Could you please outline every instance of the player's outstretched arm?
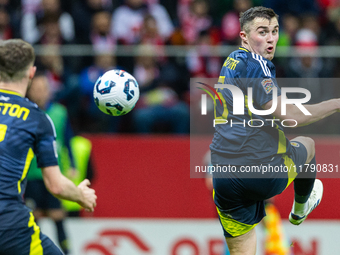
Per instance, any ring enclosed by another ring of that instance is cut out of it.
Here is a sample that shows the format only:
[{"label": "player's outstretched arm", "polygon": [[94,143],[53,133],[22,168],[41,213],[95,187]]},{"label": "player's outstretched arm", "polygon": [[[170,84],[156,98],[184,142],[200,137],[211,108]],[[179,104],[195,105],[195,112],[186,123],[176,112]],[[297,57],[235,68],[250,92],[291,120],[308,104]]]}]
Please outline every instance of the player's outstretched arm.
[{"label": "player's outstretched arm", "polygon": [[52,194],[58,198],[72,201],[76,202],[86,209],[86,210],[91,212],[94,211],[94,207],[96,206],[96,201],[97,197],[94,190],[88,187],[90,185],[90,181],[86,179],[77,186],[60,172],[59,166],[51,166],[42,168],[43,177],[46,187]]},{"label": "player's outstretched arm", "polygon": [[[295,120],[290,123],[286,121],[285,123],[291,126],[295,126],[297,121],[298,127],[308,125],[315,122],[320,120],[336,112],[340,112],[340,99],[333,99],[325,101],[315,104],[304,104],[302,105],[305,109],[311,113],[311,115],[306,115],[294,104],[287,104],[286,109],[286,114],[282,116],[281,97],[280,95],[277,102],[277,107],[272,115],[279,119],[290,119]],[[271,101],[262,106],[266,110],[271,108],[272,104],[272,101]]]}]

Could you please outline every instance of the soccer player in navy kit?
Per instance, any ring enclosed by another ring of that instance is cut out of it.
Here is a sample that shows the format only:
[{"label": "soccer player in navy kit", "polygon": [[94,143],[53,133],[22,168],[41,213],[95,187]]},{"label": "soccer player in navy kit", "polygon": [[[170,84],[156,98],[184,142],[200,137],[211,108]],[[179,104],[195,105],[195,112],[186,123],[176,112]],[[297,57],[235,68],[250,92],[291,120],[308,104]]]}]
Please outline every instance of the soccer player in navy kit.
[{"label": "soccer player in navy kit", "polygon": [[[286,119],[285,125],[295,126],[297,122],[300,126],[312,123],[340,110],[340,99],[333,99],[313,105],[303,105],[312,115],[304,115],[295,104],[287,104],[287,115],[281,115],[281,91],[275,78],[275,67],[271,61],[274,56],[279,31],[278,17],[273,10],[263,7],[254,7],[241,14],[240,18],[242,47],[231,53],[223,65],[218,83],[236,85],[246,95],[248,88],[252,87],[254,108],[258,110],[270,110],[273,103],[273,91],[277,89],[277,108],[271,115],[261,116],[254,114],[248,109],[247,96],[245,98],[244,115],[234,115],[233,103],[234,97],[229,89],[216,89],[223,102],[223,106],[216,104],[215,119],[227,120],[228,124],[216,124],[213,141],[210,147],[212,164],[222,166],[233,165],[237,171],[222,173],[214,173],[213,181],[214,191],[214,199],[224,233],[231,255],[254,255],[256,251],[256,238],[255,227],[265,215],[264,206],[264,200],[281,193],[290,183],[294,182],[295,197],[289,219],[291,223],[298,225],[302,223],[310,212],[320,203],[323,192],[323,186],[321,180],[315,179],[316,171],[305,171],[304,164],[315,164],[315,148],[314,141],[307,137],[297,137],[290,141],[285,136],[283,127],[279,121],[266,121],[266,119]],[[262,165],[284,167],[297,170],[288,172],[283,171],[267,173],[260,178],[251,178],[256,176],[241,171],[243,166],[260,166]],[[256,119],[262,120],[263,126],[258,129],[242,123],[250,123],[254,125],[260,125],[250,122]],[[234,125],[229,124],[234,121]]]},{"label": "soccer player in navy kit", "polygon": [[40,232],[40,228],[36,224],[32,213],[25,205],[23,200],[26,184],[26,177],[32,158],[36,154],[38,166],[42,169],[44,182],[48,190],[56,197],[77,202],[88,211],[93,211],[96,204],[96,198],[95,191],[87,186],[91,185],[88,180],[84,180],[78,187],[61,174],[58,166],[55,139],[55,133],[53,123],[44,112],[39,109],[37,105],[24,98],[28,87],[35,74],[36,69],[33,65],[35,59],[33,47],[29,44],[19,39],[0,41],[0,255],[48,255],[63,254],[49,238]]}]

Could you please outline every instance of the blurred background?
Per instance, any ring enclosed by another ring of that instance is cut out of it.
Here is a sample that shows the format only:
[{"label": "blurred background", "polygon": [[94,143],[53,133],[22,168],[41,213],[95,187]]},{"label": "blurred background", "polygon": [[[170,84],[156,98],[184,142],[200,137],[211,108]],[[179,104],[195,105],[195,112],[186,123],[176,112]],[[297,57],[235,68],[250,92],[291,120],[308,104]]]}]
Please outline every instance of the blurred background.
[{"label": "blurred background", "polygon": [[[75,163],[65,162],[78,170],[78,174],[72,172],[67,174],[76,182],[78,177],[89,177],[98,195],[98,205],[94,214],[87,214],[76,208],[65,206],[67,213],[78,217],[64,219],[71,254],[118,254],[131,255],[138,254],[215,255],[226,254],[221,230],[218,224],[210,190],[204,179],[190,179],[190,107],[199,107],[200,96],[190,99],[190,78],[217,78],[224,60],[240,43],[238,14],[253,6],[261,5],[272,8],[279,15],[280,37],[274,61],[278,78],[303,78],[303,84],[294,84],[308,89],[312,95],[311,103],[317,102],[340,96],[340,84],[336,81],[340,76],[340,0],[124,0],[0,0],[0,39],[21,38],[33,44],[37,55],[36,64],[40,74],[46,78],[49,85],[49,102],[63,106],[68,116],[69,130],[73,130],[71,137],[87,138],[85,143],[77,142],[66,148],[74,151]],[[309,255],[340,254],[340,245],[334,240],[340,229],[340,214],[334,200],[338,192],[338,179],[326,179],[324,201],[301,227],[288,226],[287,219],[293,197],[291,188],[275,200],[275,204],[282,215],[287,244],[295,243],[283,254]],[[104,114],[97,109],[92,96],[94,83],[101,74],[113,68],[125,69],[136,78],[140,86],[141,96],[134,110],[125,116],[113,117]],[[333,116],[307,127],[286,130],[290,136],[310,134],[317,142],[317,162],[338,165],[340,153],[339,115]],[[266,230],[259,228],[259,254],[271,255],[266,246]],[[53,225],[48,218],[40,220],[43,231],[56,239]],[[207,135],[197,146],[202,150],[202,166],[211,138]],[[85,145],[81,154],[80,145]]]}]

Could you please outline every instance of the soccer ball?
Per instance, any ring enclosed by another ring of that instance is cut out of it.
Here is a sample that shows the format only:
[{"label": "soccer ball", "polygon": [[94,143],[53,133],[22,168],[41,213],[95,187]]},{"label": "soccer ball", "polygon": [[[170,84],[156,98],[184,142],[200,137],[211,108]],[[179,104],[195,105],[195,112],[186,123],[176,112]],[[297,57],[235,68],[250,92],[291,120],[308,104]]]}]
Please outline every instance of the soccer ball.
[{"label": "soccer ball", "polygon": [[94,95],[94,100],[99,109],[106,114],[114,116],[119,116],[124,115],[131,111],[134,107],[139,98],[139,88],[138,84],[136,80],[132,75],[127,72],[123,70],[118,69],[114,69],[106,72],[100,77],[99,77],[94,86],[93,97]]}]

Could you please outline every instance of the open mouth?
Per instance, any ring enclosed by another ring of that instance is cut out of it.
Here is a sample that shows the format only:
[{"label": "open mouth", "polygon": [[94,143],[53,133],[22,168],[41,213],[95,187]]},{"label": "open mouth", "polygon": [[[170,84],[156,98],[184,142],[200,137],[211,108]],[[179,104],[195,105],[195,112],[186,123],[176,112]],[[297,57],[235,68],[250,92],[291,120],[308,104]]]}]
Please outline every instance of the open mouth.
[{"label": "open mouth", "polygon": [[272,46],[268,47],[267,50],[268,52],[272,52],[274,47]]}]

